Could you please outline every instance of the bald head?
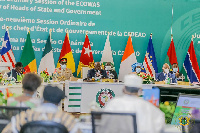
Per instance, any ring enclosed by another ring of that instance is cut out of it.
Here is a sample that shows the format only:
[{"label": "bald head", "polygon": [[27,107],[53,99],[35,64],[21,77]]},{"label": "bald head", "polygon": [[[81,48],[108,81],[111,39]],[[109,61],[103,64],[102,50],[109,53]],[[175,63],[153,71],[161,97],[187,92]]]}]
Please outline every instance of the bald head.
[{"label": "bald head", "polygon": [[166,62],[163,66],[163,69],[169,69],[170,68],[168,64]]},{"label": "bald head", "polygon": [[162,68],[164,73],[169,73],[170,66],[169,68],[169,66],[166,62],[163,66],[163,68]]}]

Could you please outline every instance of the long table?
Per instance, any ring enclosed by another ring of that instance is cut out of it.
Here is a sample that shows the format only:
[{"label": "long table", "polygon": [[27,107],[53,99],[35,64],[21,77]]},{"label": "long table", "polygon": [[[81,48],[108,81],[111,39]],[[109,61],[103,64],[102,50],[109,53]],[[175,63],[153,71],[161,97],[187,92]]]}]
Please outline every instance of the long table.
[{"label": "long table", "polygon": [[200,95],[200,86],[194,85],[196,86],[180,85],[160,85],[154,84],[156,85],[152,85],[159,88],[160,90],[160,102],[171,101],[177,101],[177,99],[180,93],[181,94],[191,94]]},{"label": "long table", "polygon": [[[123,94],[122,90],[125,84],[121,83],[116,83],[96,82],[82,82],[66,81],[65,84],[65,94],[67,97],[64,102],[64,111],[71,112],[90,113],[91,109],[96,109],[101,110],[112,97],[116,97],[124,95]],[[158,87],[160,90],[160,102],[169,101],[176,101],[178,96],[180,93],[189,94],[200,94],[200,87],[198,86],[175,85],[170,85],[152,84],[144,84],[142,88],[145,89],[151,89],[154,87]],[[111,95],[108,94],[110,91]]]},{"label": "long table", "polygon": [[[90,113],[91,109],[93,110],[98,109],[98,110],[102,110],[109,100],[113,98],[114,97],[122,96],[123,94],[123,90],[124,84],[122,83],[118,83],[98,82],[82,82],[66,81],[65,84],[65,94],[67,97],[64,102],[64,111],[71,112],[77,112],[86,113]],[[143,85],[143,88],[150,89],[153,87],[148,85]]]},{"label": "long table", "polygon": [[[9,91],[16,94],[17,95],[21,95],[23,90],[22,88],[22,84],[21,83],[17,83],[19,84],[5,86],[1,85],[0,86],[0,90],[6,91],[5,90],[7,87]],[[43,98],[41,97],[43,97],[43,93],[45,86],[50,85],[54,86],[58,86],[62,91],[63,89],[63,83],[65,82],[53,82],[51,83],[42,83],[41,85],[37,90],[39,97]]]}]

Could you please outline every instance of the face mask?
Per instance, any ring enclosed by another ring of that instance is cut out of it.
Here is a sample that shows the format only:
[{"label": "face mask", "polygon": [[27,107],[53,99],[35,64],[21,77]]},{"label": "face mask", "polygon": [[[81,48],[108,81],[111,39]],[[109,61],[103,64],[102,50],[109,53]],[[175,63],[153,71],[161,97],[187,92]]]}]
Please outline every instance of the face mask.
[{"label": "face mask", "polygon": [[169,69],[164,69],[165,74],[166,73],[169,73]]},{"label": "face mask", "polygon": [[173,68],[173,72],[175,72],[175,74],[178,70],[178,68]]},{"label": "face mask", "polygon": [[111,70],[111,66],[105,66],[105,70]]},{"label": "face mask", "polygon": [[136,68],[136,73],[140,73],[141,72],[141,68]]},{"label": "face mask", "polygon": [[61,69],[66,69],[66,65],[61,65]]}]

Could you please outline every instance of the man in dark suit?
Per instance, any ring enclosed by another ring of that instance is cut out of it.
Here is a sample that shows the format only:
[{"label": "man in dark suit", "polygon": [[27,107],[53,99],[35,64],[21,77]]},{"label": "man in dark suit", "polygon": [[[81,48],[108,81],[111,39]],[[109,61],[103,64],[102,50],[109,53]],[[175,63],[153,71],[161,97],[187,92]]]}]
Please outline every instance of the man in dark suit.
[{"label": "man in dark suit", "polygon": [[163,71],[159,73],[156,73],[156,80],[159,81],[165,81],[166,78],[170,78],[172,81],[170,82],[175,83],[177,82],[175,75],[176,74],[172,74],[169,72],[170,68],[168,64],[166,63],[164,64],[162,70],[163,68]]},{"label": "man in dark suit", "polygon": [[103,78],[107,78],[107,76],[106,71],[101,69],[101,67],[100,62],[95,62],[95,68],[88,71],[88,76],[87,74],[88,79],[96,78],[95,79],[95,80]]},{"label": "man in dark suit", "polygon": [[24,71],[24,70],[23,66],[21,62],[17,62],[15,65],[15,68],[10,71],[13,71],[8,73],[7,74],[9,78],[11,76],[11,72],[12,73],[12,77],[15,78],[16,82],[17,80],[17,75],[22,75]]},{"label": "man in dark suit", "polygon": [[118,78],[117,74],[115,70],[113,70],[113,66],[112,66],[111,62],[107,62],[105,65],[104,69],[106,70],[107,75],[109,79],[118,79]]}]

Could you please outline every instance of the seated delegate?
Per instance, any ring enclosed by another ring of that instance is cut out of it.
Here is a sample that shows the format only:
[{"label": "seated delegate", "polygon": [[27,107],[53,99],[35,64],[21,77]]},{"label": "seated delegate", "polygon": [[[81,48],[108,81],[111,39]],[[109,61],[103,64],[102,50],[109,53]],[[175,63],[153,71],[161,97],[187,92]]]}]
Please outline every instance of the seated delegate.
[{"label": "seated delegate", "polygon": [[170,78],[170,82],[173,83],[177,83],[177,81],[176,77],[174,73],[172,74],[169,72],[170,68],[170,66],[166,63],[165,63],[162,68],[163,71],[159,73],[156,73],[156,80],[159,81],[164,81],[169,78]]}]

